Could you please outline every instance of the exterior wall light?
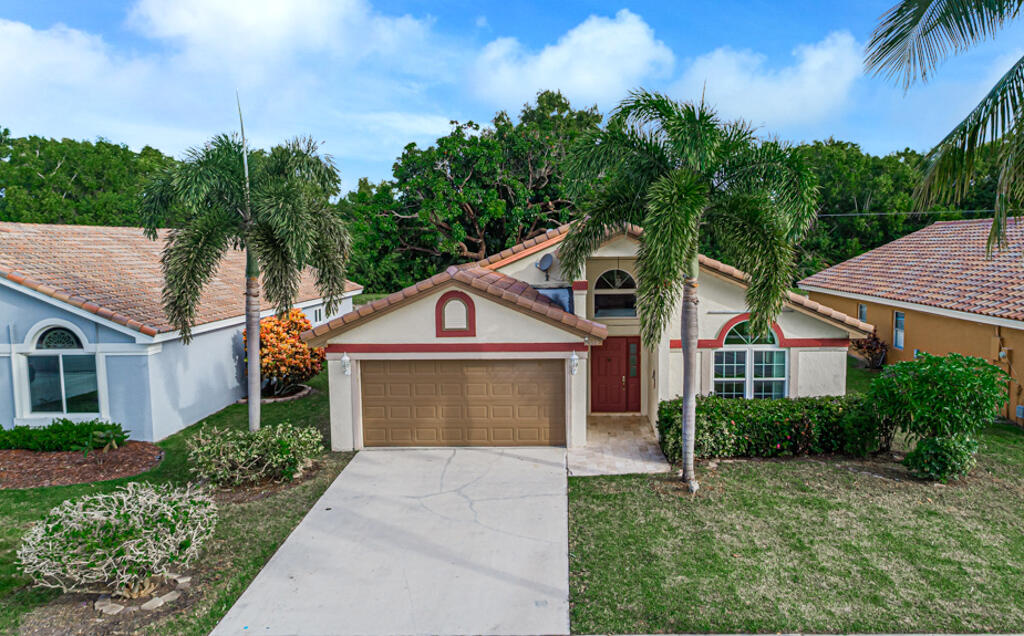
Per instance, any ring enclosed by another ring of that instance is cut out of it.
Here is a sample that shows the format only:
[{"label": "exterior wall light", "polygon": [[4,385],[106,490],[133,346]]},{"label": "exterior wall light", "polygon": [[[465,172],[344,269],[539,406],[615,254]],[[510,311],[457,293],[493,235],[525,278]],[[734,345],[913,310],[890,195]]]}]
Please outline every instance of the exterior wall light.
[{"label": "exterior wall light", "polygon": [[577,373],[579,365],[579,357],[576,352],[577,351],[573,351],[569,359],[570,373],[571,375],[575,376]]},{"label": "exterior wall light", "polygon": [[345,376],[350,376],[352,372],[352,362],[346,351],[343,355],[341,359],[342,371]]}]

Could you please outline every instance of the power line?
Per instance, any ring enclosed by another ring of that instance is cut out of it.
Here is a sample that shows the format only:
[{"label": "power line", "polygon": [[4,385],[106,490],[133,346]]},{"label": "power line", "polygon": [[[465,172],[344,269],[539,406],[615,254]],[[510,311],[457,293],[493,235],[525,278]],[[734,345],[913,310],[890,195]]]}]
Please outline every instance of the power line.
[{"label": "power line", "polygon": [[996,210],[938,210],[934,211],[908,212],[875,212],[853,213],[839,213],[819,214],[817,218],[832,217],[849,217],[872,216],[912,216],[942,214],[992,214]]}]

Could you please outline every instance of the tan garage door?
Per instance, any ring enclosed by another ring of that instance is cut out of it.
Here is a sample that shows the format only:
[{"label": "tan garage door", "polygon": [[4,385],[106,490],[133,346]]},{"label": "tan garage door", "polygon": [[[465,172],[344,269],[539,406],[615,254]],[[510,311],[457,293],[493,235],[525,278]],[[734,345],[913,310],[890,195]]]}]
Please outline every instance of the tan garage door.
[{"label": "tan garage door", "polygon": [[486,446],[565,445],[565,427],[564,360],[506,360],[502,361],[432,360],[363,360],[361,375],[364,445],[369,446]]}]

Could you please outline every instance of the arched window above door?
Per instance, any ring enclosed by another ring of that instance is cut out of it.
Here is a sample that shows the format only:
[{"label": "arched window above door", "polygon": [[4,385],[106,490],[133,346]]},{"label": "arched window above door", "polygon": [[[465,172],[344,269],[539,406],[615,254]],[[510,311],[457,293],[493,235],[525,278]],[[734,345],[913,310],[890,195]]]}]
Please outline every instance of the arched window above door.
[{"label": "arched window above door", "polygon": [[603,273],[596,281],[594,292],[594,316],[597,318],[636,317],[636,283],[633,277],[627,272],[617,269],[613,269]]}]

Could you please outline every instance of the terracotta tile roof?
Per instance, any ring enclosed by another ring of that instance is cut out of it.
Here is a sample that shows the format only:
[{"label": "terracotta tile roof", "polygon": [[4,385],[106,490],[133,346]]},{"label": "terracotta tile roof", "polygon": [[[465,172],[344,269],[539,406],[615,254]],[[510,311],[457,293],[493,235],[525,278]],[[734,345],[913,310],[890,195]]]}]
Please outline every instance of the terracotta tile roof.
[{"label": "terracotta tile roof", "polygon": [[[173,330],[162,309],[163,276],[160,259],[167,231],[161,231],[160,241],[148,240],[140,228],[35,224],[0,222],[0,276],[16,283],[150,336]],[[197,324],[237,317],[244,314],[244,253],[231,250],[223,259],[220,269],[203,293],[197,316]],[[298,302],[319,298],[312,275],[308,272],[303,276],[297,298]],[[349,292],[361,289],[359,285],[349,282],[346,288]]]},{"label": "terracotta tile roof", "polygon": [[[549,230],[544,234],[507,249],[469,266],[476,266],[492,269],[498,268],[560,243],[564,240],[572,223]],[[789,302],[836,322],[861,334],[866,335],[874,331],[874,326],[815,302],[799,294],[789,292]],[[749,275],[736,268],[699,254],[700,264],[704,267],[725,275],[744,285],[749,282]],[[643,229],[633,224],[624,224],[622,232],[637,238],[643,235]],[[619,232],[609,232],[610,237]]]},{"label": "terracotta tile roof", "polygon": [[307,341],[314,339],[319,343],[332,336],[347,330],[356,324],[374,315],[384,313],[404,304],[418,295],[442,286],[461,284],[487,295],[499,302],[525,311],[541,319],[585,336],[593,336],[602,340],[608,336],[606,325],[584,319],[565,311],[524,281],[479,267],[461,267],[451,266],[445,271],[388,296],[362,306],[351,312],[305,332],[300,336]]},{"label": "terracotta tile roof", "polygon": [[939,222],[806,278],[799,285],[925,305],[940,308],[1014,320],[1024,320],[1024,262],[1020,256],[1024,246],[1024,220],[1012,219],[1007,228],[1008,248],[986,257],[986,242],[991,226],[991,219]]}]

